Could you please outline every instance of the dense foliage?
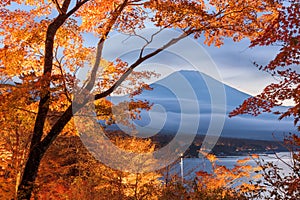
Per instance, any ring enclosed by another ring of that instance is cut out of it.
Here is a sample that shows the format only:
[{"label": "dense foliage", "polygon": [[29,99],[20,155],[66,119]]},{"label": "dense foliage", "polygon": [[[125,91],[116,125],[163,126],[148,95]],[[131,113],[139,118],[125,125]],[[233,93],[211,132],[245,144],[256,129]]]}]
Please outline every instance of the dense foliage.
[{"label": "dense foliage", "polygon": [[[126,88],[118,87],[132,73],[129,80],[138,92],[141,87],[150,89],[141,81],[155,74],[149,72],[132,72],[135,68],[145,61],[188,36],[198,37],[206,36],[205,44],[221,46],[224,37],[230,37],[236,42],[247,36],[254,45],[269,45],[278,41],[283,43],[283,47],[277,57],[265,69],[285,78],[281,83],[268,86],[262,95],[249,100],[235,113],[254,112],[260,107],[267,111],[281,100],[293,99],[296,105],[281,116],[295,115],[295,124],[299,118],[299,74],[290,67],[285,70],[274,70],[280,65],[289,66],[299,64],[299,2],[295,0],[281,6],[280,2],[266,0],[213,0],[207,1],[197,0],[151,0],[147,1],[131,0],[60,0],[47,1],[29,0],[5,0],[0,2],[0,72],[1,82],[0,93],[1,139],[1,153],[12,160],[10,165],[6,165],[3,177],[7,179],[0,187],[6,192],[19,199],[30,199],[32,194],[39,195],[35,189],[44,190],[41,181],[58,190],[58,196],[68,190],[68,185],[60,184],[61,179],[50,169],[52,165],[43,164],[38,177],[38,173],[41,163],[50,147],[59,135],[72,136],[78,134],[72,124],[73,114],[90,101],[86,96],[94,96],[98,118],[112,122],[115,118],[111,112],[111,102],[103,99],[118,89],[126,92]],[[137,36],[135,30],[145,28],[147,23],[162,29],[175,29],[182,32],[177,38],[172,38],[159,48],[149,52],[143,50],[151,43],[150,39],[140,50],[140,54],[132,64],[122,60],[106,60],[102,58],[103,47],[110,34],[115,31]],[[83,174],[71,181],[76,186],[90,186],[98,191],[93,182],[87,183]],[[140,199],[138,190],[147,193],[147,189],[130,186],[127,193],[125,189],[117,195],[134,194],[136,199]],[[78,70],[89,67],[90,75],[83,83],[77,79]],[[93,34],[98,40],[94,47],[86,46],[84,34]],[[139,108],[148,109],[150,105],[145,102],[136,102],[131,106],[133,114]],[[56,170],[66,170],[59,173],[73,175],[78,174],[80,170],[69,171],[71,161],[62,168]],[[80,99],[74,100],[75,90],[79,95]],[[141,180],[139,175],[129,179]],[[43,175],[47,175],[47,179],[36,178]],[[82,195],[89,190],[83,188]],[[117,179],[124,174],[114,176]],[[54,180],[56,184],[51,186]]]}]

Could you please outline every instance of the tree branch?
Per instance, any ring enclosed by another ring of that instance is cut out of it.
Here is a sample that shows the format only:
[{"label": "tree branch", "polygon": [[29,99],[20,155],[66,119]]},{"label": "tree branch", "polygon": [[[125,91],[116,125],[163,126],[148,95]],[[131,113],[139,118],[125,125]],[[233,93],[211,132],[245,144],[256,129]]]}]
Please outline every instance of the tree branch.
[{"label": "tree branch", "polygon": [[88,81],[83,91],[91,91],[95,83],[97,72],[99,68],[102,55],[102,51],[103,49],[104,43],[107,37],[121,13],[123,11],[127,4],[128,0],[125,0],[122,4],[118,6],[114,12],[112,14],[112,18],[108,24],[104,33],[99,41],[97,45],[96,55],[96,59],[92,70],[91,73],[90,79]]},{"label": "tree branch", "polygon": [[[31,150],[40,142],[43,134],[44,126],[50,104],[50,90],[51,76],[53,65],[53,61],[54,39],[57,31],[71,15],[77,11],[84,3],[88,2],[88,0],[85,0],[77,4],[66,14],[59,14],[54,20],[48,27],[46,33],[45,50],[44,68],[43,66],[42,87],[40,97],[40,101],[38,107],[38,113],[36,117],[35,124],[33,132],[33,135],[30,147]],[[65,7],[70,0],[65,0]]]},{"label": "tree branch", "polygon": [[63,3],[61,10],[63,14],[67,14],[66,13],[69,7],[71,0],[65,0]]},{"label": "tree branch", "polygon": [[[88,102],[84,102],[80,104],[73,102],[62,115],[54,125],[53,125],[51,129],[45,137],[41,142],[39,146],[44,149],[47,149],[50,145],[56,138],[73,116],[73,112],[74,114]],[[117,8],[113,18],[108,25],[105,33],[102,37],[98,43],[97,49],[96,60],[94,66],[92,70],[92,73],[94,73],[89,81],[83,91],[87,91],[86,90],[90,91],[91,90],[93,86],[95,81],[96,73],[100,64],[103,46],[107,36],[115,23],[120,14],[127,4],[128,0],[126,0]],[[76,7],[80,4],[82,6],[83,2],[87,2],[87,0],[79,3],[75,6]],[[67,15],[68,15],[73,12],[73,8]]]},{"label": "tree branch", "polygon": [[95,95],[95,100],[97,100],[107,96],[113,92],[116,88],[120,86],[120,85],[130,74],[134,69],[146,60],[156,55],[167,48],[177,43],[177,42],[193,33],[194,32],[190,30],[180,35],[179,37],[171,39],[171,40],[161,47],[151,53],[148,54],[143,57],[139,57],[126,71],[110,88],[103,92]]},{"label": "tree branch", "polygon": [[57,9],[60,14],[64,14],[63,13],[59,4],[57,0],[53,0],[52,2],[54,3]]},{"label": "tree branch", "polygon": [[61,74],[64,87],[64,92],[67,99],[71,104],[72,101],[68,93],[67,85],[66,83],[65,76],[63,72],[63,69],[62,64],[61,64],[64,57],[63,55],[60,60],[59,58],[58,60],[57,54],[58,50],[58,46],[55,52],[55,59],[58,64],[57,65],[58,69],[59,68]]}]

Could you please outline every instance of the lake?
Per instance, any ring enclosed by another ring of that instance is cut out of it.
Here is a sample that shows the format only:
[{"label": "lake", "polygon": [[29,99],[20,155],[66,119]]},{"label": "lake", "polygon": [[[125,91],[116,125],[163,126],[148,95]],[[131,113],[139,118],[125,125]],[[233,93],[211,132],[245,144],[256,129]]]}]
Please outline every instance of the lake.
[{"label": "lake", "polygon": [[[196,177],[195,176],[195,172],[202,170],[203,171],[211,171],[211,166],[210,162],[206,159],[202,158],[184,158],[183,161],[183,170],[184,178],[190,180],[191,180]],[[237,164],[237,160],[245,159],[246,158],[250,156],[228,156],[226,157],[219,157],[217,161],[217,164],[226,166],[228,168],[232,168]],[[283,168],[283,173],[288,173],[289,171],[288,167],[281,162],[276,158],[275,154],[262,154],[264,155],[260,155],[259,154],[260,158],[264,159],[264,162],[271,162],[278,165],[278,166]],[[291,163],[291,159],[290,152],[280,152],[276,154],[287,163]],[[180,163],[177,163],[171,170],[172,175],[174,173],[180,175],[181,173],[181,168]],[[247,164],[253,166],[257,166],[254,160],[250,159],[249,161],[244,164]]]}]

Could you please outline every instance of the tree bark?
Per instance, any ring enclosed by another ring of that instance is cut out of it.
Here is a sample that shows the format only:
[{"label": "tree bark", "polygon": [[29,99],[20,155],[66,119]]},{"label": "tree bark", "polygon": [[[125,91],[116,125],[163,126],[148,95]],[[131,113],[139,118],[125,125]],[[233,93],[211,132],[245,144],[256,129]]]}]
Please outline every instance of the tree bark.
[{"label": "tree bark", "polygon": [[18,188],[17,199],[19,200],[30,199],[34,186],[34,182],[36,178],[40,162],[46,150],[46,149],[41,148],[41,146],[39,145],[35,145],[33,149],[31,149],[28,159],[26,163],[23,175],[22,180]]},{"label": "tree bark", "polygon": [[73,110],[73,105],[71,104],[68,108],[55,124],[47,135],[42,141],[37,144],[30,150],[28,159],[25,166],[22,179],[20,184],[18,188],[17,199],[19,200],[30,199],[32,192],[34,188],[34,184],[38,171],[39,166],[41,161],[45,153],[56,138],[73,116],[73,111],[75,112],[81,108],[84,104],[76,106],[79,109]]}]

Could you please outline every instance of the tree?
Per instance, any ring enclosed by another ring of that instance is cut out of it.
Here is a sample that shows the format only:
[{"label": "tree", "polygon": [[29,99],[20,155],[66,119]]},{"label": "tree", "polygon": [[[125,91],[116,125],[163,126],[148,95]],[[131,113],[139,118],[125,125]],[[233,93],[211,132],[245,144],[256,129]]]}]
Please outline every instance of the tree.
[{"label": "tree", "polygon": [[289,116],[294,116],[294,123],[296,126],[300,118],[300,76],[298,68],[300,63],[300,34],[299,27],[300,23],[299,16],[300,18],[299,2],[295,0],[279,0],[280,6],[277,8],[279,13],[277,17],[265,30],[262,35],[261,35],[251,42],[251,47],[258,46],[277,45],[281,46],[278,54],[265,67],[256,63],[254,64],[260,69],[269,72],[272,76],[276,77],[279,81],[266,86],[262,92],[258,95],[245,100],[241,106],[231,112],[230,116],[249,113],[254,115],[258,115],[262,112],[272,112],[272,109],[283,104],[287,100],[293,101],[293,105],[282,112],[275,109],[274,114],[280,115],[279,119]]},{"label": "tree", "polygon": [[[231,37],[236,42],[247,36],[253,40],[262,34],[264,27],[270,27],[278,15],[276,8],[277,4],[269,0],[252,1],[228,0],[212,0],[208,2],[192,0],[175,1],[171,0],[151,0],[147,1],[131,0],[73,0],[36,1],[38,0],[14,1],[9,0],[1,2],[1,26],[0,75],[2,79],[8,81],[1,84],[1,104],[9,107],[11,102],[17,102],[23,98],[27,99],[27,104],[21,108],[26,111],[36,113],[34,124],[30,133],[31,138],[28,156],[18,190],[18,199],[30,199],[40,162],[49,147],[67,126],[72,126],[71,120],[74,114],[90,101],[86,96],[93,96],[95,100],[99,100],[109,95],[118,88],[123,81],[130,75],[137,66],[184,38],[190,36],[197,38],[204,34],[206,38],[205,44],[220,46],[224,37]],[[183,33],[176,38],[172,38],[160,47],[148,53],[144,51],[151,41],[147,41],[144,47],[140,48],[140,56],[132,63],[128,65],[121,60],[107,61],[112,64],[104,67],[109,74],[114,76],[110,80],[100,79],[96,76],[104,77],[105,70],[102,74],[96,73],[101,63],[103,45],[113,31],[126,33],[134,36],[136,29],[144,29],[146,22],[151,23],[161,29],[173,28]],[[82,88],[76,78],[78,69],[90,65],[90,75]],[[96,48],[84,46],[84,33],[92,33],[99,38]],[[74,99],[74,92],[76,88],[80,98]],[[50,126],[47,125],[51,116],[55,118]],[[8,101],[8,96],[12,96],[15,98]],[[94,52],[93,64],[90,58]]]},{"label": "tree", "polygon": [[258,157],[254,159],[256,163],[261,169],[258,173],[262,174],[262,180],[252,181],[257,185],[261,185],[260,189],[257,194],[262,198],[267,199],[292,199],[290,200],[298,199],[300,194],[300,141],[299,136],[292,134],[284,138],[284,144],[287,148],[291,154],[290,160],[287,161],[285,156],[275,153],[275,157],[279,162],[267,162],[262,158]]},{"label": "tree", "polygon": [[[83,145],[78,136],[59,136],[47,152],[41,163],[40,172],[37,177],[36,184],[34,191],[34,196],[43,199],[47,199],[50,195],[52,199],[153,199],[158,198],[161,187],[160,174],[155,172],[143,173],[137,174],[115,170],[97,161],[87,149]],[[118,135],[113,135],[111,139],[121,148],[137,152],[139,151],[148,152],[154,151],[154,146],[150,140],[146,140],[128,137],[123,139]]]},{"label": "tree", "polygon": [[[24,112],[23,108],[25,108],[29,98],[24,95],[17,100],[13,98],[13,95],[7,95],[5,101],[1,99],[2,104],[0,108],[1,117],[0,122],[3,125],[0,131],[0,156],[3,158],[0,161],[0,170],[4,173],[1,173],[0,179],[2,183],[0,187],[0,197],[4,199],[10,196],[12,197],[16,195],[17,190],[23,170],[25,161],[28,154],[29,147],[30,141],[30,133],[34,122],[35,114],[28,112]],[[10,102],[9,107],[6,103]],[[33,103],[31,106],[35,106]]]},{"label": "tree", "polygon": [[252,185],[245,180],[245,178],[249,178],[256,179],[260,177],[260,175],[253,175],[253,172],[260,169],[260,167],[253,167],[246,163],[251,159],[247,158],[238,160],[236,165],[232,168],[227,168],[226,166],[220,165],[216,163],[217,159],[214,155],[210,154],[206,154],[205,156],[210,162],[212,166],[212,169],[208,171],[202,171],[196,172],[197,185],[196,190],[196,194],[199,199],[243,199],[257,198],[256,192],[259,188],[259,186]]},{"label": "tree", "polygon": [[[240,114],[251,114],[255,116],[263,112],[272,112],[279,115],[279,120],[292,115],[294,119],[294,125],[298,127],[298,131],[300,131],[299,121],[300,117],[300,76],[298,67],[300,63],[300,32],[299,28],[300,22],[300,5],[299,1],[293,0],[279,0],[278,15],[276,19],[265,30],[262,35],[252,41],[251,46],[253,47],[258,45],[262,46],[273,45],[278,45],[281,47],[277,55],[265,66],[254,63],[261,70],[267,71],[273,76],[277,78],[278,82],[272,83],[264,88],[264,90],[258,95],[245,100],[241,106],[232,111],[230,115],[233,116]],[[258,165],[262,167],[263,179],[266,185],[274,191],[263,198],[268,199],[297,199],[300,192],[299,184],[300,142],[298,133],[292,133],[289,135],[285,135],[284,144],[291,153],[291,163],[287,163],[276,154],[277,158],[281,164],[287,167],[291,172],[285,173],[283,169],[276,164],[272,163],[266,163],[261,159],[256,160]],[[276,107],[281,105],[287,100],[292,101],[293,105],[287,108],[283,111],[278,111]]]},{"label": "tree", "polygon": [[[216,200],[251,199],[249,198],[257,199],[258,195],[257,191],[260,191],[260,187],[257,185],[253,185],[246,181],[244,181],[251,178],[256,179],[261,177],[261,174],[256,175],[253,171],[260,170],[260,167],[254,167],[247,163],[251,158],[245,158],[237,161],[236,165],[232,168],[228,168],[224,166],[217,163],[218,159],[212,154],[208,154],[203,151],[203,156],[209,161],[207,166],[202,170],[195,172],[195,179],[182,179],[176,175],[169,179],[167,185],[165,181],[165,187],[162,188],[162,194],[159,199],[174,199],[178,200],[183,199],[197,199]],[[191,171],[194,173],[194,170]]]}]

